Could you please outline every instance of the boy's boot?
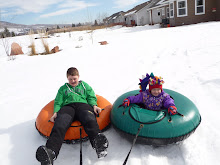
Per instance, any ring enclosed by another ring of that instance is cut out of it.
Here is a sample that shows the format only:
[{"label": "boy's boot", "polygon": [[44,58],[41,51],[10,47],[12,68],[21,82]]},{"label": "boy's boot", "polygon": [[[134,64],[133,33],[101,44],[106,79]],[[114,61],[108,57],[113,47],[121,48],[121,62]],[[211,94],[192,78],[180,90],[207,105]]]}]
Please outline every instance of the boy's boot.
[{"label": "boy's boot", "polygon": [[98,158],[101,159],[105,157],[106,155],[107,157],[107,150],[109,143],[107,139],[104,134],[100,133],[92,140],[92,146],[96,151]]},{"label": "boy's boot", "polygon": [[37,149],[36,154],[36,158],[40,163],[41,161],[41,165],[53,165],[53,162],[56,158],[55,152],[50,149],[49,149],[45,146],[41,146]]}]

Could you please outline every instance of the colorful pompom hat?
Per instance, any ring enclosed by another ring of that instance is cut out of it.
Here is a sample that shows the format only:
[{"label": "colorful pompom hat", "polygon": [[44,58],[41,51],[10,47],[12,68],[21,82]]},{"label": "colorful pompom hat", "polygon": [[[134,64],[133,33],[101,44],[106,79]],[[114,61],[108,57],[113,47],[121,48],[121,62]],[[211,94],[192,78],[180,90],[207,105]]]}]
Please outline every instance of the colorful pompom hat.
[{"label": "colorful pompom hat", "polygon": [[139,83],[141,91],[140,89],[140,93],[141,92],[145,91],[149,83],[149,91],[150,91],[155,88],[160,88],[162,91],[162,84],[164,84],[163,78],[161,77],[154,76],[154,75],[152,72],[150,75],[147,73],[145,78],[141,79],[140,78],[140,83]]}]

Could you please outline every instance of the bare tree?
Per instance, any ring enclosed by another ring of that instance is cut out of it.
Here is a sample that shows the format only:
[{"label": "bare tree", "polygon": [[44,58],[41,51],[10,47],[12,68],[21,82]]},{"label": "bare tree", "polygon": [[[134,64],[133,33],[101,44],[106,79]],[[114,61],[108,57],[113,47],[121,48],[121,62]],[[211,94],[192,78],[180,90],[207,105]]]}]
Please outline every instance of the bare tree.
[{"label": "bare tree", "polygon": [[92,16],[90,12],[88,11],[88,7],[87,10],[88,21],[91,22],[90,27],[88,32],[90,35],[91,41],[92,39],[92,45],[93,43],[93,38],[94,30],[92,24]]},{"label": "bare tree", "polygon": [[4,53],[8,56],[8,60],[14,60],[15,58],[15,56],[14,55],[10,55],[10,50],[11,50],[9,38],[4,35],[6,34],[2,33],[1,36],[1,41],[0,45],[2,46],[4,51],[6,52]]},{"label": "bare tree", "polygon": [[103,25],[104,23],[104,21],[103,20],[108,17],[108,13],[104,12],[102,13],[98,13],[97,18],[98,23],[99,25]]},{"label": "bare tree", "polygon": [[[4,50],[6,55],[8,56],[8,60],[14,60],[15,58],[15,56],[14,55],[10,55],[11,46],[10,45],[10,40],[4,32],[2,32],[0,38],[0,46],[2,46]],[[1,23],[1,8],[0,11],[0,30],[2,28]]]}]

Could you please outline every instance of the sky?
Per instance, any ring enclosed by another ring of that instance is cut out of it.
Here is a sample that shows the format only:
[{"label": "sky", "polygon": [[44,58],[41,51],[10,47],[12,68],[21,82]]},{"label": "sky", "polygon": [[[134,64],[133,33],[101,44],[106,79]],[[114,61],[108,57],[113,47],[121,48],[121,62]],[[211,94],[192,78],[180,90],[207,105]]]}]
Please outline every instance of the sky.
[{"label": "sky", "polygon": [[77,23],[90,22],[96,20],[94,19],[102,18],[105,16],[109,16],[117,12],[122,11],[126,11],[144,2],[149,1],[147,0],[88,0],[30,0],[12,0],[8,1],[4,0],[0,0],[0,20],[20,24],[24,24],[28,25],[35,24],[56,24]]}]

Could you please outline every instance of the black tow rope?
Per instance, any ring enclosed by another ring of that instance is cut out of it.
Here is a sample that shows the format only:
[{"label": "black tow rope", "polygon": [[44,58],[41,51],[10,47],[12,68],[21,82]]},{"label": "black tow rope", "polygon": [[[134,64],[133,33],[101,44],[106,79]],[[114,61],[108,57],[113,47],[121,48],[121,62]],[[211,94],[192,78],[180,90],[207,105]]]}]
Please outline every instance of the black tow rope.
[{"label": "black tow rope", "polygon": [[[184,115],[178,112],[177,111],[176,115],[181,115],[179,116],[184,117]],[[170,115],[168,122],[172,122],[172,117]]]},{"label": "black tow rope", "polygon": [[81,137],[82,133],[82,128],[80,128],[80,165],[82,165],[82,135]]},{"label": "black tow rope", "polygon": [[124,105],[122,104],[117,107],[119,108],[123,106],[123,107],[124,107],[123,112],[122,114],[125,115],[125,111],[127,107],[127,106],[128,105],[122,106]]},{"label": "black tow rope", "polygon": [[134,139],[130,150],[123,164],[124,165],[126,165],[128,159],[132,149],[135,143],[140,132],[144,125],[142,124],[141,124],[136,135]]}]

